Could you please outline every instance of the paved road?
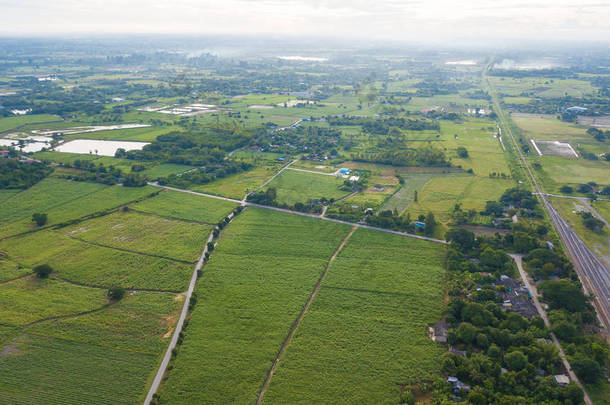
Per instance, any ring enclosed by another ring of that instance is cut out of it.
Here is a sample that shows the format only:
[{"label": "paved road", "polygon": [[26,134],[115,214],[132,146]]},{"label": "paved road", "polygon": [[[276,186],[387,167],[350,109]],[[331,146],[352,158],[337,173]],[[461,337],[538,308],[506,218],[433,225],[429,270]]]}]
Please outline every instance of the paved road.
[{"label": "paved road", "polygon": [[234,199],[182,189],[166,186],[162,186],[155,182],[152,182],[148,185],[175,191],[211,198],[223,200],[246,206],[250,206],[279,212],[308,217],[316,219],[348,225],[388,233],[442,244],[447,244],[446,241],[419,235],[376,227],[360,223],[355,224],[351,222],[326,217],[322,217],[318,214],[313,214],[289,210],[287,209],[257,204],[241,200]]},{"label": "paved road", "polygon": [[547,199],[547,194],[538,182],[527,160],[517,142],[498,100],[497,95],[490,82],[484,77],[488,84],[496,112],[500,121],[509,137],[515,150],[518,154],[520,165],[526,173],[529,181],[549,214],[551,220],[565,247],[584,288],[585,292],[594,294],[595,298],[593,304],[595,308],[600,322],[604,327],[602,331],[608,340],[610,336],[610,271],[562,218]]},{"label": "paved road", "polygon": [[[526,286],[531,296],[537,310],[544,322],[547,328],[550,328],[550,324],[546,312],[538,300],[538,293],[535,285],[531,284],[527,274],[524,270],[522,264],[522,259],[523,255],[517,254],[510,254],[516,263],[522,280]],[[567,371],[572,381],[573,381],[584,390],[584,400],[587,405],[593,405],[593,403],[581,384],[578,378],[573,371],[559,342],[554,333],[551,332],[552,341],[558,349],[559,355],[563,363],[564,367]]]},{"label": "paved road", "polygon": [[337,177],[337,176],[336,172],[330,173],[323,172],[310,170],[297,168],[290,168],[290,170],[298,171],[303,172],[315,174],[328,176],[332,176]]}]

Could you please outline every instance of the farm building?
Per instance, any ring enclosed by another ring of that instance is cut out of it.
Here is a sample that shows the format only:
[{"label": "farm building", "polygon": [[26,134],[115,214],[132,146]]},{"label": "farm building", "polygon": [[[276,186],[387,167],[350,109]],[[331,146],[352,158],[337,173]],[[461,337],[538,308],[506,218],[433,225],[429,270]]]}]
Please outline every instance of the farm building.
[{"label": "farm building", "polygon": [[560,386],[565,386],[569,385],[570,381],[570,379],[567,375],[561,374],[557,375],[554,375],[554,381]]},{"label": "farm building", "polygon": [[444,320],[435,324],[429,328],[429,336],[433,341],[441,343],[447,343],[447,336],[449,328]]}]

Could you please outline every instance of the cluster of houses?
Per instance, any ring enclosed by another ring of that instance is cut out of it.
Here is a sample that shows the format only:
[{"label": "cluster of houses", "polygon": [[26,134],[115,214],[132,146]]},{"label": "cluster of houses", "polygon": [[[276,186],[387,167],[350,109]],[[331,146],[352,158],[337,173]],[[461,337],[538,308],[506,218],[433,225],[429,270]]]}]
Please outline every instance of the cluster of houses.
[{"label": "cluster of houses", "polygon": [[514,279],[503,274],[495,285],[500,285],[505,287],[504,291],[498,291],[495,293],[503,299],[502,308],[504,310],[511,310],[529,319],[539,314],[531,301],[531,296],[526,286]]},{"label": "cluster of houses", "polygon": [[[27,164],[34,163],[39,163],[42,161],[34,159],[26,156],[21,155],[23,156],[19,156],[19,162],[22,163],[29,163]],[[10,156],[10,151],[8,150],[0,150],[0,158],[9,158]]]}]

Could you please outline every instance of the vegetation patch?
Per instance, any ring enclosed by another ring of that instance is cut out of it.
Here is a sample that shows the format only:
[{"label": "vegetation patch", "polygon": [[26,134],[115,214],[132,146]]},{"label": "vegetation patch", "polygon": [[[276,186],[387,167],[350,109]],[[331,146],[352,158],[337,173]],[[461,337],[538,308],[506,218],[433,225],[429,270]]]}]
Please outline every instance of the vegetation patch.
[{"label": "vegetation patch", "polygon": [[436,244],[373,231],[360,229],[353,235],[331,266],[318,294],[300,326],[277,370],[265,397],[265,403],[331,403],[340,397],[342,403],[399,403],[401,385],[412,384],[431,379],[439,372],[441,348],[427,338],[427,325],[440,317],[443,305],[443,283],[445,271],[443,265],[444,248]]}]

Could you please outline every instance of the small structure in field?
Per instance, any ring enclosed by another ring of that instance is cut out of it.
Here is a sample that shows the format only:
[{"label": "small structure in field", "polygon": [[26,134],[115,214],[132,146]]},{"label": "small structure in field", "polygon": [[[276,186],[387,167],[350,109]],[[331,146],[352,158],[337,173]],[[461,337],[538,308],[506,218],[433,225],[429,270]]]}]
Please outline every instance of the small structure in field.
[{"label": "small structure in field", "polygon": [[448,326],[444,320],[438,322],[429,328],[428,336],[434,341],[440,343],[447,343]]},{"label": "small structure in field", "polygon": [[567,375],[563,374],[558,374],[560,375],[554,375],[554,381],[560,386],[565,386],[569,385],[570,381],[570,379]]}]

